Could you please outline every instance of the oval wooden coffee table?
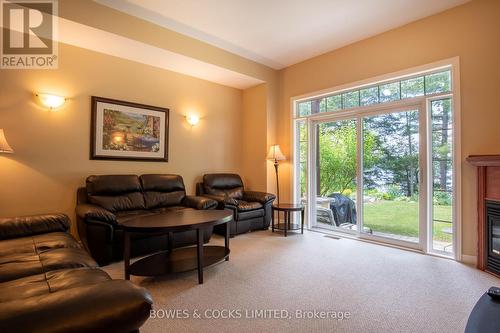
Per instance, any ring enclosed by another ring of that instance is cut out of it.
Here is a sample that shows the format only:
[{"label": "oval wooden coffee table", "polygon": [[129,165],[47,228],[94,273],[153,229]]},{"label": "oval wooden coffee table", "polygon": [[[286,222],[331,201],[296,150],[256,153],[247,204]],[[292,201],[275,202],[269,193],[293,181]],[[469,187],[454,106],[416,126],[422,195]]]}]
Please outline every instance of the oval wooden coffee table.
[{"label": "oval wooden coffee table", "polygon": [[[189,271],[197,269],[199,283],[203,284],[203,268],[224,260],[229,260],[229,223],[233,217],[232,212],[225,210],[198,210],[186,209],[178,211],[141,217],[127,221],[122,224],[124,231],[124,269],[125,279],[130,280],[130,275],[143,276],[156,276]],[[131,264],[130,259],[131,233],[166,233],[168,237],[168,250],[149,255]],[[215,246],[203,244],[205,230],[219,224],[226,224],[225,246]],[[173,232],[196,230],[197,236],[197,246],[172,249]]]}]

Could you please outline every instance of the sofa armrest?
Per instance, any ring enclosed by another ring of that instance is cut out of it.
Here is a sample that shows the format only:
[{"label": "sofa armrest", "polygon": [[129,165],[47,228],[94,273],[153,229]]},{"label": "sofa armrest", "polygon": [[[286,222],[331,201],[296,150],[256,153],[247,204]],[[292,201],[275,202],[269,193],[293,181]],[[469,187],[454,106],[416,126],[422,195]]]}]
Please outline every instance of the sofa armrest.
[{"label": "sofa armrest", "polygon": [[218,202],[210,198],[205,197],[201,196],[186,196],[183,201],[183,205],[192,208],[200,210],[204,210],[213,209],[217,207],[218,206]]},{"label": "sofa armrest", "polygon": [[231,206],[235,206],[235,208],[238,204],[238,201],[229,197],[225,196],[213,195],[208,194],[204,194],[203,196],[210,199],[215,200],[218,204],[218,208],[223,208],[228,205]]},{"label": "sofa armrest", "polygon": [[136,331],[149,317],[152,304],[151,295],[143,288],[136,286],[129,281],[119,280],[111,280],[105,282],[58,291],[52,293],[0,303],[0,332],[14,331],[25,332],[38,332],[42,327],[44,332],[129,332]]},{"label": "sofa armrest", "polygon": [[262,192],[254,191],[244,191],[243,196],[243,200],[250,202],[258,202],[265,205],[266,204],[275,200],[276,196],[274,194]]},{"label": "sofa armrest", "polygon": [[40,234],[51,232],[56,232],[61,231],[65,232],[69,230],[70,226],[70,221],[67,215],[63,214],[45,214],[43,215],[26,216],[20,217],[4,218],[0,218],[0,240],[23,237]]},{"label": "sofa armrest", "polygon": [[79,204],[76,208],[76,215],[80,218],[87,222],[90,221],[99,221],[108,223],[113,225],[117,225],[117,220],[115,215],[109,211],[99,206],[90,204]]}]

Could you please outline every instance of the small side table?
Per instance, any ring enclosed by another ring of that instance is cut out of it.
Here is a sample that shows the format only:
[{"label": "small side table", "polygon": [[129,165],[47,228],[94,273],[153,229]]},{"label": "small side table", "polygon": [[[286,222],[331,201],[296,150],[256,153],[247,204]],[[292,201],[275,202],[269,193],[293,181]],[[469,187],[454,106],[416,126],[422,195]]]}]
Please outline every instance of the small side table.
[{"label": "small side table", "polygon": [[[282,203],[278,204],[273,204],[272,209],[272,233],[275,229],[280,230],[284,230],[284,236],[287,237],[288,231],[295,230],[301,230],[301,234],[303,234],[304,226],[304,220],[305,206],[301,204]],[[291,223],[291,212],[301,212],[301,221],[300,225],[296,223]],[[284,222],[279,224],[279,218],[280,212],[284,212]],[[278,215],[278,222],[275,227],[275,211]]]}]

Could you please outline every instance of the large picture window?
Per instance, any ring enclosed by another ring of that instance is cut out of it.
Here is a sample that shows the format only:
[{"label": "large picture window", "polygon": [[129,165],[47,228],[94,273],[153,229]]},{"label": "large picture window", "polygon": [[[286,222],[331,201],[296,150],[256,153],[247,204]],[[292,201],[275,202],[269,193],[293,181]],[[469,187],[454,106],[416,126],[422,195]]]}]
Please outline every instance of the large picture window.
[{"label": "large picture window", "polygon": [[447,64],[431,65],[425,69],[358,85],[316,95],[302,97],[294,100],[294,143],[295,147],[294,170],[294,199],[307,204],[309,228],[348,233],[355,236],[412,248],[445,256],[457,257],[459,225],[458,190],[456,184],[458,139],[455,131],[458,114],[455,99],[458,87],[456,73],[459,67],[453,60]]}]

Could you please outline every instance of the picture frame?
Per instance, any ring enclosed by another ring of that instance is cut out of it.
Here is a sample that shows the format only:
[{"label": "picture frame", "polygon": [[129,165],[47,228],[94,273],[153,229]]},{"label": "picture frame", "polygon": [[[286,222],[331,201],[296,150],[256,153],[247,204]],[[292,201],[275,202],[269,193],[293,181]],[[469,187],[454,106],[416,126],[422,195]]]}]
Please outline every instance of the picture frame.
[{"label": "picture frame", "polygon": [[91,96],[91,125],[90,160],[113,160],[136,161],[168,162],[169,115],[169,109],[160,107],[100,97]]}]

